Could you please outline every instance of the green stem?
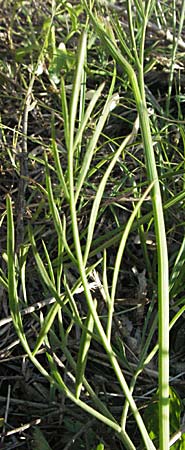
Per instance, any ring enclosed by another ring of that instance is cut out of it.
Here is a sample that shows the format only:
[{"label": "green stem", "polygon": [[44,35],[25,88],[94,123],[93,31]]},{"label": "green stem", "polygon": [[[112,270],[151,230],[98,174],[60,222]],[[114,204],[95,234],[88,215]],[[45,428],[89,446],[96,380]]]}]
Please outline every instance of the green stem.
[{"label": "green stem", "polygon": [[148,174],[149,182],[154,182],[154,186],[152,192],[152,203],[154,214],[154,220],[156,236],[158,259],[158,310],[159,350],[159,419],[160,441],[160,450],[169,450],[169,436],[170,432],[169,427],[169,280],[168,257],[166,235],[163,208],[159,182],[151,133],[149,115],[147,110],[144,81],[144,45],[147,22],[148,22],[149,12],[153,2],[150,0],[147,5],[144,17],[142,29],[142,36],[140,48],[140,64],[138,64],[139,82],[139,88],[141,96],[141,103],[136,96],[136,102],[140,120],[140,125],[144,146],[146,166]]},{"label": "green stem", "polygon": [[[88,11],[99,36],[111,55],[117,62],[124,72],[126,71],[131,84],[135,99],[140,121],[140,126],[142,135],[148,179],[149,183],[155,182],[151,193],[155,227],[157,244],[158,262],[158,301],[159,339],[159,419],[160,441],[160,450],[169,450],[169,295],[168,266],[168,258],[166,236],[162,201],[158,176],[151,133],[149,115],[147,108],[145,94],[143,60],[145,31],[149,13],[155,2],[151,0],[148,3],[143,20],[143,36],[140,49],[139,62],[137,66],[139,85],[133,68],[123,56],[116,44],[116,41],[111,40],[106,34],[100,21],[96,20],[86,5]],[[138,423],[140,430],[142,429],[142,425]],[[132,28],[132,20],[130,25]]]}]

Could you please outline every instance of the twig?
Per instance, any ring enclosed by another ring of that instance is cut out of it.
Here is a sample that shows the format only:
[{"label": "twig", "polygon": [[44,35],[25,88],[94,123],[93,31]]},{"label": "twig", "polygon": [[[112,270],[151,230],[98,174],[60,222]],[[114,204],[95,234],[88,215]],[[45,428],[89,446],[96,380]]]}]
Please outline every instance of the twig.
[{"label": "twig", "polygon": [[[37,302],[31,306],[28,307],[20,311],[21,315],[26,315],[38,310],[39,310],[45,306],[51,304],[55,302],[57,300],[54,298],[50,298],[39,302]],[[6,324],[12,322],[12,318],[11,316],[7,316],[9,317],[0,320],[0,327],[1,327]]]},{"label": "twig", "polygon": [[185,424],[184,424],[180,427],[180,431],[179,429],[176,433],[174,433],[170,440],[169,444],[170,448],[176,441],[177,443],[177,440],[181,439],[182,436],[185,432]]},{"label": "twig", "polygon": [[[48,305],[53,304],[57,300],[53,297],[46,299],[39,302],[37,302],[32,305],[21,310],[20,309],[20,314],[23,315],[23,316],[39,310],[45,306]],[[1,327],[13,321],[11,316],[7,316],[9,317],[0,320],[0,327]],[[73,293],[74,295],[79,294],[80,294],[85,291],[84,290],[83,286],[76,287]],[[96,282],[93,282],[89,283],[89,287],[92,291],[93,290],[97,288],[97,284]],[[75,280],[76,282],[76,278],[72,278],[73,282]],[[67,273],[70,274],[70,272],[68,269]]]},{"label": "twig", "polygon": [[6,432],[5,433],[1,433],[0,436],[1,438],[4,437],[16,434],[16,433],[20,433],[27,429],[28,429],[33,426],[38,425],[41,421],[41,419],[37,419],[35,420],[34,420],[17,428],[14,429]]}]

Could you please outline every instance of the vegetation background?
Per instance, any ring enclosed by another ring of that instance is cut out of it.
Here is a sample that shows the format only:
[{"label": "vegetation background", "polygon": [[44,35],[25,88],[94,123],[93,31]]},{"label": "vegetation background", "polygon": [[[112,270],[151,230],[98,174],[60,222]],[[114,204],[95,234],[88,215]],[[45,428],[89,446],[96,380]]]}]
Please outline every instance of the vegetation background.
[{"label": "vegetation background", "polygon": [[185,449],[184,398],[185,361],[184,356],[185,332],[184,316],[185,306],[184,278],[185,272],[184,200],[185,196],[185,140],[184,117],[185,85],[184,64],[185,44],[184,23],[185,1],[135,0],[117,2],[102,0],[92,3],[55,0],[5,0],[0,3],[0,178],[1,182],[0,199],[1,252],[0,274],[1,310],[0,331],[1,335],[0,352],[1,449],[58,450],[108,450],[139,449],[181,450]]}]

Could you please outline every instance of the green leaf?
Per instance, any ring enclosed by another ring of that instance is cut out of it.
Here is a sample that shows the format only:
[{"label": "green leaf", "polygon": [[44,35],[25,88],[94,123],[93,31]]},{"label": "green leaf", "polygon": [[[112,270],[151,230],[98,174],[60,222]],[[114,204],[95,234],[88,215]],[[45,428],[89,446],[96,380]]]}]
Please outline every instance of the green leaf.
[{"label": "green leaf", "polygon": [[99,443],[97,447],[96,446],[96,450],[104,450],[104,444],[103,443]]},{"label": "green leaf", "polygon": [[[90,140],[85,153],[83,160],[76,187],[76,191],[75,200],[76,198],[76,201],[80,191],[85,179],[89,169],[94,153],[96,146],[101,134],[102,130],[109,115],[111,110],[112,104],[118,100],[118,94],[114,94],[106,103],[103,109],[102,113],[96,126],[95,130]],[[101,86],[97,92],[101,92],[102,84]],[[92,100],[91,102],[94,107]]]},{"label": "green leaf", "polygon": [[43,323],[36,342],[35,347],[32,353],[34,357],[36,355],[39,349],[42,345],[47,336],[47,334],[50,330],[51,328],[57,313],[60,307],[61,306],[57,303],[55,303],[50,309]]},{"label": "green leaf", "polygon": [[181,438],[180,441],[180,445],[179,450],[185,450],[185,433],[183,433]]},{"label": "green leaf", "polygon": [[[66,198],[68,202],[69,200],[69,194],[65,179],[63,171],[60,160],[58,147],[56,141],[55,136],[54,117],[53,115],[52,122],[52,141],[51,148],[53,155],[55,163],[55,166],[60,184],[61,188],[64,193],[64,194]],[[63,80],[61,80],[61,96],[62,94],[62,85],[64,91],[65,89]],[[66,109],[66,115],[67,115],[65,125],[68,120],[68,113]],[[67,106],[65,102],[66,98],[64,94],[64,100],[65,106],[67,109]],[[65,95],[65,90],[64,92]],[[48,166],[48,161],[47,164]]]},{"label": "green leaf", "polygon": [[169,284],[170,294],[171,298],[175,296],[176,296],[176,292],[178,292],[178,288],[181,282],[183,282],[184,273],[185,253],[185,236],[184,238],[179,249],[172,271]]},{"label": "green leaf", "polygon": [[[147,407],[145,411],[144,418],[149,434],[150,438],[154,441],[157,448],[159,444],[159,402],[158,391],[153,397],[151,403]],[[172,435],[180,429],[180,419],[182,408],[182,404],[180,399],[174,388],[170,387],[169,395],[170,401],[170,434]],[[183,448],[180,444],[185,445],[184,437],[183,440],[177,442],[169,448],[172,450],[182,450]]]},{"label": "green leaf", "polygon": [[33,437],[32,450],[52,450],[52,449],[45,438],[41,430],[37,427],[34,428]]},{"label": "green leaf", "polygon": [[83,382],[83,380],[87,361],[89,346],[90,348],[91,338],[94,326],[94,320],[92,315],[90,311],[89,311],[82,334],[80,342],[80,346],[78,356],[76,370],[76,394],[77,400],[80,396]]},{"label": "green leaf", "polygon": [[71,52],[67,51],[64,43],[60,43],[58,48],[56,50],[48,69],[50,79],[56,84],[59,84],[61,79],[61,71],[64,70],[69,70],[73,67],[75,60],[75,55]]},{"label": "green leaf", "polygon": [[39,51],[40,50],[38,45],[36,44],[32,44],[24,47],[21,47],[17,49],[15,54],[16,62],[20,62],[19,63],[23,62],[25,57],[28,55],[33,55],[34,50],[35,51]]},{"label": "green leaf", "polygon": [[79,432],[82,427],[83,427],[83,423],[77,420],[72,419],[68,418],[64,418],[63,422],[64,422],[66,430],[70,431],[71,433],[75,433]]},{"label": "green leaf", "polygon": [[4,423],[5,421],[3,417],[0,417],[0,427],[1,429],[4,425]]},{"label": "green leaf", "polygon": [[129,363],[126,355],[125,348],[123,341],[119,336],[116,336],[115,341],[116,339],[116,346],[115,351],[118,356],[121,360],[122,364],[124,364],[125,368],[132,372],[132,369]]},{"label": "green leaf", "polygon": [[180,427],[180,419],[182,407],[182,404],[180,399],[178,395],[174,389],[172,388],[170,388],[170,429],[171,433],[177,432]]},{"label": "green leaf", "polygon": [[63,232],[63,228],[60,216],[60,214],[56,205],[52,187],[52,184],[49,172],[49,166],[48,164],[46,154],[45,157],[46,177],[46,185],[50,210],[52,215],[55,228],[59,238],[63,244],[66,250],[72,261],[76,263],[76,261],[72,251],[71,250],[65,238],[65,233]]},{"label": "green leaf", "polygon": [[7,278],[3,272],[1,268],[0,269],[0,285],[4,287],[3,288],[7,290],[8,288],[8,282]]},{"label": "green leaf", "polygon": [[33,232],[30,226],[29,231],[29,236],[32,247],[33,254],[35,258],[39,272],[41,276],[43,281],[47,287],[50,293],[60,302],[61,300],[58,294],[55,286],[50,278],[46,269],[44,263],[37,250],[36,244],[33,233]]}]

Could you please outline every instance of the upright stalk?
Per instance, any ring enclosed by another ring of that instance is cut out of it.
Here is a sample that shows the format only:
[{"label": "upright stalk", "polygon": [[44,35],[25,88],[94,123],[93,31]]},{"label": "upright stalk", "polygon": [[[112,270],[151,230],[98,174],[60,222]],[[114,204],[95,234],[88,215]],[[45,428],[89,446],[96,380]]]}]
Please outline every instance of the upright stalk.
[{"label": "upright stalk", "polygon": [[[98,35],[106,48],[117,63],[128,76],[135,99],[140,122],[148,179],[148,183],[154,183],[151,194],[157,245],[158,265],[158,318],[159,340],[159,422],[160,450],[169,450],[169,292],[168,269],[168,257],[166,236],[162,201],[153,145],[151,132],[149,115],[146,102],[144,80],[144,49],[145,33],[149,15],[155,4],[155,0],[149,0],[146,5],[144,1],[140,6],[143,8],[142,15],[142,36],[140,44],[139,52],[135,58],[135,62],[137,67],[137,76],[132,66],[122,54],[117,45],[116,40],[108,36],[100,18],[94,17],[86,3],[86,8],[91,18]],[[130,21],[129,26],[132,31],[132,43],[134,38],[131,8],[131,0],[127,1],[129,14],[128,15]],[[136,50],[136,45],[134,45],[134,53]]]},{"label": "upright stalk", "polygon": [[159,424],[160,446],[160,450],[169,450],[169,291],[168,268],[168,258],[166,236],[163,209],[161,195],[155,160],[151,135],[148,113],[144,101],[140,113],[140,123],[145,151],[145,156],[147,169],[150,181],[155,181],[152,194],[152,201],[156,236],[158,259],[158,328],[159,350]]},{"label": "upright stalk", "polygon": [[154,1],[150,0],[147,5],[143,15],[143,28],[142,37],[140,45],[140,64],[138,65],[139,81],[139,85],[141,96],[141,104],[137,105],[140,121],[140,125],[143,141],[145,154],[145,158],[149,182],[154,182],[152,194],[152,203],[154,215],[154,220],[157,246],[158,262],[158,328],[159,350],[159,432],[160,450],[169,450],[170,425],[169,418],[169,273],[167,244],[162,199],[158,175],[156,165],[154,150],[151,133],[149,115],[147,109],[144,81],[144,46],[146,29],[150,10]]}]

